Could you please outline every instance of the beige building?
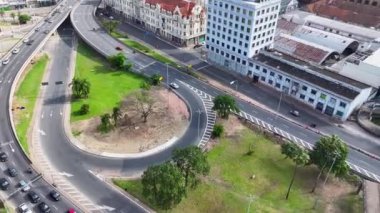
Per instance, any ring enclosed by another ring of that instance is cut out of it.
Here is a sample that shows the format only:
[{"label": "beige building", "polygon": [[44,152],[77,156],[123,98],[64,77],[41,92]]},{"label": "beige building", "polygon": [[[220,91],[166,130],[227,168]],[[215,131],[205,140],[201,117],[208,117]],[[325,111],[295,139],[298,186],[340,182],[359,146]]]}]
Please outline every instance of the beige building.
[{"label": "beige building", "polygon": [[106,0],[105,4],[121,14],[128,20],[140,25],[147,30],[168,40],[180,46],[187,46],[202,43],[205,39],[206,17],[206,13],[202,1],[168,0],[145,0],[141,1],[137,0]]}]

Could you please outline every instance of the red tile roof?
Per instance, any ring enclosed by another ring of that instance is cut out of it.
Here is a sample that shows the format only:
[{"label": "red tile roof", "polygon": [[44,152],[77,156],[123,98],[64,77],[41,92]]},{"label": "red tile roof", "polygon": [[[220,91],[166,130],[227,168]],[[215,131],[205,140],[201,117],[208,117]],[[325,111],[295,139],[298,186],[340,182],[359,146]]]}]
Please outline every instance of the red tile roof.
[{"label": "red tile roof", "polygon": [[152,5],[160,5],[161,9],[172,12],[176,9],[177,5],[180,10],[182,16],[184,17],[188,17],[190,16],[195,5],[195,3],[193,2],[182,0],[145,0],[145,3]]}]

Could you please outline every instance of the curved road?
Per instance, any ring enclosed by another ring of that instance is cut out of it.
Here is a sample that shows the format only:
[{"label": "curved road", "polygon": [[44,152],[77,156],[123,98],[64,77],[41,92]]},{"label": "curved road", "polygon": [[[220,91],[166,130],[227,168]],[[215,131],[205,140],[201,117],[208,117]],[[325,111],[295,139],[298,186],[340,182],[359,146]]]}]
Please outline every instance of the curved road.
[{"label": "curved road", "polygon": [[[112,55],[116,53],[115,46],[122,46],[126,48],[123,44],[110,36],[103,30],[101,28],[94,16],[94,12],[100,0],[94,0],[92,1],[83,1],[78,7],[74,8],[71,14],[71,20],[75,29],[86,42],[101,53],[106,56]],[[320,137],[320,135],[314,132],[306,130],[302,127],[282,118],[278,118],[269,112],[245,102],[237,100],[241,110],[265,122],[273,127],[286,126],[287,133],[304,141],[314,144]],[[353,170],[362,174],[363,176],[380,181],[380,161],[379,161],[353,149],[350,149],[348,160]],[[189,76],[170,67],[169,71],[169,75],[181,80],[198,89],[204,91],[213,96],[225,93],[203,82]],[[127,57],[134,63],[136,69],[147,66],[150,67],[155,67],[155,70],[165,76],[166,74],[166,66],[147,57],[138,53],[133,54],[129,52],[126,52]]]}]

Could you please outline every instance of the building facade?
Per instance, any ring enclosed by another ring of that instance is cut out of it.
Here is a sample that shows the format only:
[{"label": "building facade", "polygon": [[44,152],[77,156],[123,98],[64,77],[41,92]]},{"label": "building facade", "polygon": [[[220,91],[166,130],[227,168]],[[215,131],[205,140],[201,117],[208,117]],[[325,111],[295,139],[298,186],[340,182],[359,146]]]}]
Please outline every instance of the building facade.
[{"label": "building facade", "polygon": [[359,108],[362,104],[368,100],[374,91],[371,86],[322,69],[317,67],[307,66],[304,63],[300,64],[298,60],[291,57],[270,52],[263,51],[249,62],[250,71],[258,78],[260,83],[267,85],[293,98],[306,104],[320,112],[343,121],[347,119],[354,110]]},{"label": "building facade", "polygon": [[129,21],[139,24],[147,30],[180,46],[185,46],[197,44],[204,42],[205,38],[206,18],[206,11],[204,10],[203,1],[168,0],[144,0],[140,1],[136,0],[106,0],[105,4],[111,7],[125,17]]},{"label": "building facade", "polygon": [[274,38],[280,6],[280,0],[208,0],[206,46],[208,52],[208,60],[215,64],[227,69],[237,72],[243,75],[248,75],[248,59],[257,54],[262,49],[267,48],[272,46]]}]

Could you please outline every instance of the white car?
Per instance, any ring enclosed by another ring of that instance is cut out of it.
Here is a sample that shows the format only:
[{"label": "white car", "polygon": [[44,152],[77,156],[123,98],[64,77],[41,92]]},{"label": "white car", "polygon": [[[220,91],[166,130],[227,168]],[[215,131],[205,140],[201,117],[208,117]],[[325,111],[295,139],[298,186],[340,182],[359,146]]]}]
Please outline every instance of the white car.
[{"label": "white car", "polygon": [[170,87],[172,87],[174,89],[178,89],[179,87],[179,85],[173,82],[171,84],[170,82]]},{"label": "white car", "polygon": [[29,208],[26,203],[21,204],[18,208],[19,212],[22,213],[32,213],[32,212]]},{"label": "white car", "polygon": [[19,183],[19,185],[21,189],[21,191],[26,192],[30,190],[30,186],[23,180],[22,179]]},{"label": "white car", "polygon": [[26,38],[23,40],[23,43],[27,43],[29,40],[30,39]]},{"label": "white car", "polygon": [[12,53],[15,54],[19,53],[19,49],[17,48],[16,48],[12,50]]},{"label": "white car", "polygon": [[5,65],[9,63],[9,58],[5,59],[2,61],[3,66],[4,65]]}]

